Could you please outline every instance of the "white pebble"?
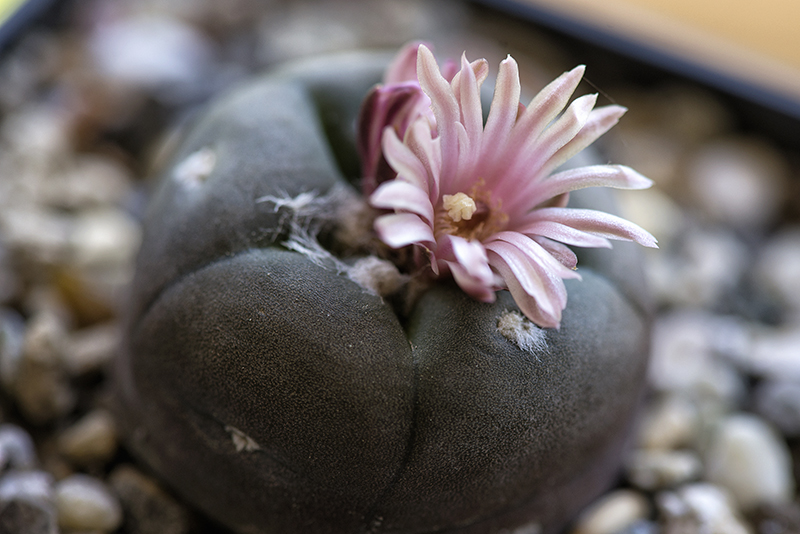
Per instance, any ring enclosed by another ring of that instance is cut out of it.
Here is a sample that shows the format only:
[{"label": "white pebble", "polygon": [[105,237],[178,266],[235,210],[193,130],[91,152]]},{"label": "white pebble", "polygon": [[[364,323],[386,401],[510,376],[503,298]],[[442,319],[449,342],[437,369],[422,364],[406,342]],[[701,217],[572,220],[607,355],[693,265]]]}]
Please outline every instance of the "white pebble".
[{"label": "white pebble", "polygon": [[744,414],[736,414],[720,421],[712,435],[704,457],[706,479],[727,489],[743,511],[751,510],[760,504],[788,502],[793,498],[795,489],[792,474],[792,459],[786,443],[761,419],[755,416]]},{"label": "white pebble", "polygon": [[55,487],[55,499],[59,525],[66,530],[111,532],[121,525],[123,516],[121,506],[118,500],[100,480],[84,475],[77,474],[68,477],[58,482]]},{"label": "white pebble", "polygon": [[782,154],[769,145],[753,140],[741,138],[724,140],[704,145],[690,161],[686,170],[689,187],[705,212],[722,222],[742,228],[762,228],[775,219],[783,201],[789,173],[787,164]]},{"label": "white pebble", "polygon": [[728,494],[722,489],[711,484],[699,483],[685,486],[674,492],[663,492],[657,495],[656,501],[662,516],[665,534],[752,534],[751,530],[741,519]]},{"label": "white pebble", "polygon": [[162,89],[171,85],[184,85],[194,83],[207,73],[211,65],[212,52],[209,42],[194,28],[178,20],[166,17],[138,16],[100,24],[90,36],[89,47],[100,71],[116,82],[154,90]]},{"label": "white pebble", "polygon": [[694,397],[710,401],[724,407],[732,407],[738,404],[745,394],[745,384],[732,364],[728,359],[719,357],[720,350],[724,345],[719,332],[727,332],[728,322],[701,311],[678,311],[658,318],[653,328],[653,344],[651,365],[649,371],[649,381],[657,390],[675,392],[691,393]]},{"label": "white pebble", "polygon": [[688,482],[697,478],[702,471],[702,465],[699,457],[693,452],[684,450],[680,451],[646,450],[642,449],[633,452],[628,458],[626,467],[629,481],[638,488],[649,491],[671,487]]},{"label": "white pebble", "polygon": [[614,534],[648,517],[650,513],[650,504],[642,494],[631,490],[617,490],[607,494],[583,511],[577,521],[573,534]]},{"label": "white pebble", "polygon": [[759,252],[754,272],[756,281],[761,289],[769,296],[778,300],[795,311],[800,311],[800,226],[796,226],[783,231],[772,237],[769,241]]},{"label": "white pebble", "polygon": [[745,361],[749,372],[767,378],[800,382],[800,326],[782,328],[769,328],[765,327],[754,329],[753,346]]}]

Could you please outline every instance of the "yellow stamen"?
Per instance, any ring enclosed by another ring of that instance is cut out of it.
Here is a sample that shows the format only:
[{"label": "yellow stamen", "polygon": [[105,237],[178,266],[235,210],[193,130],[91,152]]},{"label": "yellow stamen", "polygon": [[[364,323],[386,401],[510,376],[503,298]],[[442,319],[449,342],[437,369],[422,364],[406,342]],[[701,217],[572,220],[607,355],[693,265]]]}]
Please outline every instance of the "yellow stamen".
[{"label": "yellow stamen", "polygon": [[459,222],[462,220],[470,220],[477,209],[476,202],[469,196],[464,193],[460,192],[453,195],[443,195],[443,208],[447,211],[447,215],[451,218],[453,222]]}]

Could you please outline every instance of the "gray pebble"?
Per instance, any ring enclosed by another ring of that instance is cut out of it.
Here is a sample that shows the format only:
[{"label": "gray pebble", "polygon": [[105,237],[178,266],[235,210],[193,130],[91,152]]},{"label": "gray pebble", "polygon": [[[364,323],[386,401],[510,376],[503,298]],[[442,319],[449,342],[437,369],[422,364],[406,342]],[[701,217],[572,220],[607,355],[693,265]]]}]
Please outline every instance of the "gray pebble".
[{"label": "gray pebble", "polygon": [[746,414],[735,414],[720,421],[711,438],[708,448],[704,453],[705,475],[708,481],[727,489],[743,511],[748,511],[763,503],[778,503],[792,501],[795,489],[792,474],[792,460],[787,445],[773,430],[768,424],[758,417]]},{"label": "gray pebble", "polygon": [[0,425],[0,470],[9,467],[13,469],[25,470],[32,469],[37,464],[36,452],[34,444],[29,434],[21,428],[11,424]]},{"label": "gray pebble", "polygon": [[582,512],[572,533],[573,534],[614,534],[630,527],[635,523],[649,517],[650,511],[650,504],[645,496],[638,492],[624,489],[614,491],[605,495]]},{"label": "gray pebble", "polygon": [[626,463],[628,480],[634,485],[641,489],[649,491],[671,487],[691,481],[698,477],[702,471],[702,465],[699,457],[691,451],[684,451],[646,450],[642,449],[630,453]]},{"label": "gray pebble", "polygon": [[800,382],[770,381],[762,382],[756,389],[754,395],[756,408],[759,414],[772,423],[788,437],[800,437]]},{"label": "gray pebble", "polygon": [[50,474],[39,471],[10,471],[0,479],[0,532],[4,533],[25,534],[57,534],[58,532],[52,489],[53,480]]},{"label": "gray pebble", "polygon": [[55,501],[58,514],[58,523],[63,529],[79,531],[89,531],[110,532],[118,528],[121,524],[123,519],[121,506],[118,500],[100,480],[86,475],[76,474],[59,481],[55,486]]},{"label": "gray pebble", "polygon": [[763,292],[770,297],[777,300],[795,311],[800,311],[800,226],[796,225],[780,232],[771,238],[759,252],[754,270],[756,283]]},{"label": "gray pebble", "polygon": [[114,469],[109,478],[109,482],[119,497],[125,512],[126,522],[126,533],[131,534],[185,534],[189,529],[189,520],[187,510],[179,504],[152,479],[129,465],[122,465]]}]

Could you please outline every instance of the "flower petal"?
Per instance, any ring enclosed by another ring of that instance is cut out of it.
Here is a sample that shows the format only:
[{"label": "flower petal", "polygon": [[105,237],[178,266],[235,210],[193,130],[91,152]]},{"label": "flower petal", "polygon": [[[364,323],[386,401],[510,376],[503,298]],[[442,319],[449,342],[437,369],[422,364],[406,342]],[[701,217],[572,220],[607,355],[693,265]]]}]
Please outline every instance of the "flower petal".
[{"label": "flower petal", "polygon": [[434,214],[434,210],[427,193],[418,187],[410,183],[398,180],[382,183],[369,199],[369,203],[374,207],[378,208],[399,210],[411,212],[423,218],[429,225],[433,226]]},{"label": "flower petal", "polygon": [[604,248],[611,248],[610,242],[606,239],[571,227],[561,223],[549,220],[540,220],[528,224],[524,226],[515,228],[515,230],[529,237],[540,236],[570,245],[583,247]]},{"label": "flower petal", "polygon": [[617,105],[611,105],[594,109],[583,127],[577,135],[554,154],[542,167],[542,174],[548,174],[591,144],[615,125],[628,109]]},{"label": "flower petal", "polygon": [[531,181],[540,176],[540,169],[550,158],[573,139],[581,130],[589,118],[597,98],[596,94],[582,96],[573,101],[560,117],[554,122],[538,137],[530,137],[517,154],[513,155],[514,163],[506,175],[506,179],[520,178],[524,176],[526,181]]},{"label": "flower petal", "polygon": [[[605,212],[587,209],[553,208],[545,208],[533,211],[529,219],[530,223],[516,230],[527,234],[529,230],[535,233],[535,229],[548,225],[557,225],[563,228],[570,228],[576,231],[605,239],[612,239],[628,241],[634,241],[646,247],[657,248],[657,241],[651,234],[635,224],[620,217]],[[546,234],[539,234],[570,244],[578,244]],[[582,246],[597,246],[595,245],[578,245]]]},{"label": "flower petal", "polygon": [[442,168],[440,175],[441,180],[456,173],[458,153],[458,140],[455,125],[460,121],[460,112],[457,100],[450,85],[440,72],[435,59],[429,49],[425,45],[420,45],[417,57],[417,73],[421,87],[431,100],[438,131],[441,140]]},{"label": "flower petal", "polygon": [[507,153],[518,153],[529,139],[538,137],[551,122],[566,106],[571,96],[582,78],[585,68],[581,65],[563,74],[545,87],[537,94],[517,119],[507,145]]},{"label": "flower petal", "polygon": [[[484,130],[484,137],[491,140],[493,147],[504,146],[515,123],[519,112],[520,84],[518,66],[516,61],[509,55],[500,65],[492,101]],[[495,151],[490,154],[483,154],[483,157],[489,157],[501,151]]]},{"label": "flower petal", "polygon": [[417,76],[416,70],[418,49],[422,42],[418,41],[412,41],[401,48],[385,72],[383,83],[388,85],[408,81],[417,81]]},{"label": "flower petal", "polygon": [[375,229],[382,241],[394,249],[413,244],[421,245],[427,248],[431,248],[435,247],[435,241],[431,227],[422,220],[419,216],[409,213],[401,213],[397,214],[389,214],[378,217],[375,222]]},{"label": "flower petal", "polygon": [[428,193],[430,179],[426,170],[422,163],[415,155],[398,137],[393,128],[387,127],[384,131],[382,141],[384,156],[394,170],[398,172],[398,177],[413,184]]},{"label": "flower petal", "polygon": [[653,182],[629,167],[621,165],[594,165],[572,169],[552,175],[540,181],[526,184],[518,190],[516,196],[508,197],[510,201],[505,207],[508,213],[512,216],[520,211],[529,209],[562,194],[589,187],[609,187],[621,189],[645,189],[651,186]]},{"label": "flower petal", "polygon": [[545,327],[558,327],[562,311],[566,304],[567,294],[562,279],[545,268],[525,252],[508,242],[496,241],[487,246],[487,255],[491,266],[500,274],[517,304],[526,316],[538,325]]},{"label": "flower petal", "polygon": [[495,288],[485,285],[481,279],[473,276],[460,264],[456,262],[448,262],[447,263],[455,281],[464,292],[479,301],[490,303],[496,300]]}]

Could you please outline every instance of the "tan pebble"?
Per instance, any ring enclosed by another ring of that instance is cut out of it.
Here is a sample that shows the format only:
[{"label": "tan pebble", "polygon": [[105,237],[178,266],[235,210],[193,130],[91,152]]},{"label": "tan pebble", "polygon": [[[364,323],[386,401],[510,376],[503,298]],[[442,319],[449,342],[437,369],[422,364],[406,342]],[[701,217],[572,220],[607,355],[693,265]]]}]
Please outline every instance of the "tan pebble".
[{"label": "tan pebble", "polygon": [[77,531],[88,531],[111,532],[120,526],[123,518],[121,506],[118,500],[103,482],[93,477],[77,474],[66,478],[55,484],[55,500],[59,525],[62,529]]},{"label": "tan pebble", "polygon": [[117,450],[118,442],[115,423],[110,413],[105,410],[98,409],[91,412],[61,433],[58,439],[58,448],[60,453],[70,461],[81,466],[97,464],[103,464],[113,457]]},{"label": "tan pebble", "polygon": [[633,490],[616,490],[604,496],[584,510],[578,519],[572,534],[614,534],[640,520],[646,519],[650,513],[650,505],[645,496]]},{"label": "tan pebble", "polygon": [[112,360],[119,345],[120,331],[117,322],[107,322],[98,325],[71,332],[67,340],[63,356],[65,366],[71,375],[78,376],[101,370]]}]

